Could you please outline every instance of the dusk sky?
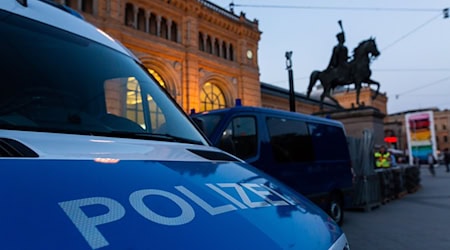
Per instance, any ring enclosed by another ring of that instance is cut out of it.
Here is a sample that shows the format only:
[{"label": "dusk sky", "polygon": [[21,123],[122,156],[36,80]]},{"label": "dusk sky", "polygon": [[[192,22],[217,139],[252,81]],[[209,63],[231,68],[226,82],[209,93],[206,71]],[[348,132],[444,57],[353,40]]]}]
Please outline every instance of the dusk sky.
[{"label": "dusk sky", "polygon": [[292,60],[294,79],[294,88],[296,92],[305,93],[309,82],[309,76],[313,70],[324,70],[329,62],[333,46],[337,44],[335,35],[341,31],[337,21],[342,20],[346,38],[346,45],[351,57],[353,49],[362,41],[374,36],[381,55],[371,63],[372,74],[371,78],[381,84],[380,92],[386,93],[388,100],[388,114],[409,110],[435,107],[442,109],[450,109],[450,18],[444,18],[443,9],[450,8],[450,1],[436,0],[427,1],[419,0],[380,0],[376,1],[360,0],[355,1],[347,0],[338,1],[332,0],[313,1],[281,0],[244,0],[240,1],[222,0],[210,0],[215,4],[229,10],[229,3],[234,2],[234,13],[244,12],[249,20],[257,19],[262,33],[258,53],[258,62],[260,69],[260,81],[288,89],[288,75],[285,56],[285,51],[293,51]]}]

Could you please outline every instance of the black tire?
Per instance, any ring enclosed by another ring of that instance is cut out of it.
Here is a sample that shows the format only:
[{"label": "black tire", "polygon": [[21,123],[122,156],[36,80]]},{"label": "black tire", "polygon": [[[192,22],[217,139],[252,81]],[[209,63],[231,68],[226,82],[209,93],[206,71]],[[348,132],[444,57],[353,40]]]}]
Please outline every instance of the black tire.
[{"label": "black tire", "polygon": [[340,226],[343,224],[344,216],[343,202],[341,197],[338,193],[334,193],[330,195],[330,198],[327,212],[332,219]]}]

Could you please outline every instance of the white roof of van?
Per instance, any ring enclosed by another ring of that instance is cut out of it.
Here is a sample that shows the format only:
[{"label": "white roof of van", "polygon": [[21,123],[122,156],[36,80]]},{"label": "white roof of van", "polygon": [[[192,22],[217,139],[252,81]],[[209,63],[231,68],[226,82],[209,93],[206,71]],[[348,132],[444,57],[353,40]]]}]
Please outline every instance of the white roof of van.
[{"label": "white roof of van", "polygon": [[27,6],[24,6],[15,0],[0,0],[0,9],[4,10],[44,23],[70,32],[97,42],[123,53],[132,57],[134,57],[130,52],[119,43],[104,32],[89,23],[74,15],[53,6],[47,3],[37,0],[27,0]]}]

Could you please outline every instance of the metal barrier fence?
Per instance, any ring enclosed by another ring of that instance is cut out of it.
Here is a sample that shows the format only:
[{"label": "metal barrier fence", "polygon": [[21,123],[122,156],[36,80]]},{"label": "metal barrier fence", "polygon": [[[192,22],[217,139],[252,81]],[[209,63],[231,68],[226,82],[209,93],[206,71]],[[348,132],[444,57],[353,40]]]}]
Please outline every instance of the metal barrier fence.
[{"label": "metal barrier fence", "polygon": [[404,168],[404,186],[407,192],[410,193],[416,192],[420,187],[420,166],[408,166]]},{"label": "metal barrier fence", "polygon": [[354,193],[353,202],[353,207],[363,208],[365,211],[369,211],[380,204],[381,197],[379,175],[373,175],[363,176],[355,179]]},{"label": "metal barrier fence", "polygon": [[378,174],[380,178],[381,198],[381,202],[384,203],[388,202],[394,199],[400,198],[408,193],[412,193],[416,191],[420,186],[420,170],[418,166],[403,165],[405,166],[382,169],[377,169],[375,170]]},{"label": "metal barrier fence", "polygon": [[365,130],[362,138],[348,138],[349,144],[349,148],[352,160],[352,166],[355,173],[355,179],[353,203],[353,208],[362,208],[366,211],[370,211],[371,209],[394,199],[400,198],[408,193],[416,192],[420,185],[420,170],[418,166],[402,165],[390,168],[374,169],[374,163],[373,150],[374,146],[373,133]]}]

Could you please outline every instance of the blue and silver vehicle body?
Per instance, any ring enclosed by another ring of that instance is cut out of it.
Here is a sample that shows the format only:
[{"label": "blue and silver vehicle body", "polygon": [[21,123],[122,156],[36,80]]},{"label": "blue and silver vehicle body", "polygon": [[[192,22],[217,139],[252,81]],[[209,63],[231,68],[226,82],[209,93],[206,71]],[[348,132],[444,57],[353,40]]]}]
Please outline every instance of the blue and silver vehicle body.
[{"label": "blue and silver vehicle body", "polygon": [[133,55],[113,39],[80,18],[42,1],[34,0],[2,0],[0,4],[0,49],[3,57],[0,63],[0,182],[0,249],[271,249],[348,249],[348,243],[342,230],[331,218],[310,201],[274,179],[233,156],[210,145],[180,108],[153,79]]}]

